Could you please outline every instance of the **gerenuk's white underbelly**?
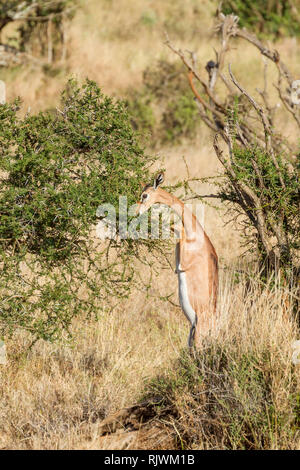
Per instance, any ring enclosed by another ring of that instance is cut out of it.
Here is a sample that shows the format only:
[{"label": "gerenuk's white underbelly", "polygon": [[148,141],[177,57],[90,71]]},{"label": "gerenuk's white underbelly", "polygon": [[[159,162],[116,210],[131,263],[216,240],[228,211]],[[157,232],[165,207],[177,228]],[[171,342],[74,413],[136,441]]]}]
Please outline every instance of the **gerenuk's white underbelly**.
[{"label": "gerenuk's white underbelly", "polygon": [[186,276],[185,272],[181,271],[179,261],[177,256],[176,259],[176,268],[178,275],[179,297],[180,304],[183,311],[187,318],[193,326],[194,324],[195,326],[196,319],[196,315],[190,303],[188,296],[188,290],[187,285]]}]

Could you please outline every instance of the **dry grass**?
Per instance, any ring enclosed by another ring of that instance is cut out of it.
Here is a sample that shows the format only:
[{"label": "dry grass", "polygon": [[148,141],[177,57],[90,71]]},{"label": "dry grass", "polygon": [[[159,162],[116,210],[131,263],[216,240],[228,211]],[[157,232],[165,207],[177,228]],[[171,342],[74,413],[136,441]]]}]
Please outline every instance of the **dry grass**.
[{"label": "dry grass", "polygon": [[[150,407],[142,421],[152,418],[152,423],[135,431],[134,439],[130,441],[129,448],[278,448],[300,448],[300,438],[295,415],[299,406],[300,369],[291,364],[292,342],[296,339],[297,329],[291,313],[290,299],[278,286],[261,288],[257,281],[235,283],[233,275],[225,271],[222,277],[219,307],[220,312],[219,329],[213,338],[208,338],[204,349],[196,359],[189,358],[183,353],[186,343],[188,325],[180,310],[168,304],[147,298],[144,292],[135,292],[129,300],[114,312],[104,309],[100,322],[87,324],[79,321],[74,325],[74,344],[68,345],[37,344],[28,355],[18,356],[28,340],[23,333],[7,343],[10,357],[9,365],[0,368],[0,448],[29,449],[104,448],[121,448],[125,438],[134,437],[127,433],[117,434],[103,438],[102,422],[105,417],[146,397]],[[166,289],[170,287],[174,274],[163,275]],[[161,441],[151,438],[150,431],[159,428]],[[153,288],[162,290],[161,280],[156,281]],[[153,402],[161,405],[153,410]]]},{"label": "dry grass", "polygon": [[[49,68],[31,64],[6,71],[1,69],[0,78],[8,82],[7,92],[9,101],[17,96],[23,97],[25,110],[29,107],[34,111],[54,106],[58,103],[59,93],[70,76],[74,75],[81,79],[87,77],[96,80],[105,93],[123,97],[128,88],[137,88],[141,85],[144,70],[155,63],[159,59],[164,59],[172,62],[179,59],[164,45],[164,31],[167,30],[172,40],[179,46],[196,52],[202,72],[207,61],[214,58],[214,49],[219,43],[213,36],[214,15],[218,2],[207,0],[196,2],[192,0],[180,1],[164,0],[164,2],[127,0],[88,0],[81,2],[76,16],[67,28],[68,44],[68,56],[65,62],[57,64]],[[257,84],[258,71],[263,67],[260,55],[250,44],[244,43],[242,48],[234,47],[228,57],[234,67],[238,65],[240,78],[245,86],[251,89],[251,84],[263,87],[263,83]],[[299,76],[299,50],[296,39],[286,38],[275,45],[295,76]],[[277,75],[274,69],[270,70],[270,83],[276,81]],[[10,26],[6,35],[14,35]],[[5,40],[5,31],[2,39]]]},{"label": "dry grass", "polygon": [[292,350],[291,346],[297,335],[298,328],[292,315],[289,301],[291,297],[277,285],[261,287],[257,280],[248,281],[244,280],[236,284],[233,277],[227,272],[223,278],[220,300],[221,317],[218,332],[207,338],[204,348],[193,359],[182,354],[180,360],[161,376],[152,381],[148,390],[148,400],[159,404],[157,420],[163,415],[167,428],[178,448],[201,449],[300,449],[300,416],[299,412],[300,386],[300,369],[291,362]]},{"label": "dry grass", "polygon": [[[153,1],[119,0],[88,0],[81,2],[77,14],[67,29],[68,45],[68,56],[65,62],[49,69],[33,64],[7,71],[1,71],[1,78],[9,83],[8,92],[8,99],[13,99],[17,96],[22,96],[26,110],[30,106],[32,111],[48,108],[58,103],[59,94],[70,75],[74,75],[81,79],[88,77],[97,81],[105,93],[123,96],[129,87],[138,87],[142,82],[144,69],[160,58],[170,58],[172,55],[164,44],[164,30],[174,31],[175,36],[186,40],[186,46],[193,37],[202,38],[213,25],[212,16],[215,6],[213,2],[206,0],[196,5],[193,0],[187,0],[186,2],[166,0],[162,2]],[[6,35],[12,35],[11,27]],[[191,25],[187,30],[186,26],[187,22]]]},{"label": "dry grass", "polygon": [[93,423],[98,423],[107,415],[137,400],[144,384],[144,380],[161,371],[177,356],[187,337],[187,328],[179,312],[173,313],[170,306],[146,297],[146,292],[135,292],[129,300],[111,313],[110,308],[104,309],[99,322],[86,323],[78,321],[74,326],[74,343],[70,345],[53,345],[42,342],[36,345],[30,354],[20,358],[19,353],[28,345],[28,338],[23,334],[16,335],[13,341],[8,341],[9,361],[8,367],[0,367],[1,400],[0,409],[0,446],[12,448],[72,448],[88,438],[94,428]]},{"label": "dry grass", "polygon": [[[74,343],[53,345],[39,342],[28,355],[19,356],[28,343],[28,337],[22,332],[6,343],[10,361],[7,366],[0,366],[0,448],[21,449],[132,448],[294,448],[300,448],[299,427],[299,410],[300,368],[291,365],[291,342],[297,338],[297,328],[287,294],[280,287],[262,289],[257,281],[235,283],[232,273],[224,272],[219,307],[221,313],[219,333],[212,339],[207,338],[206,350],[197,358],[190,361],[182,351],[186,345],[188,326],[180,309],[158,299],[176,289],[177,279],[170,269],[162,272],[154,282],[149,297],[143,292],[136,292],[113,312],[105,305],[99,323],[78,321],[74,325]],[[165,27],[178,45],[196,50],[202,66],[214,56],[213,47],[216,43],[210,36],[214,3],[207,0],[202,2],[186,1],[143,2],[119,0],[105,1],[87,0],[69,27],[69,54],[66,62],[46,71],[41,67],[29,66],[1,72],[0,78],[8,83],[8,100],[21,94],[26,110],[29,105],[33,111],[56,106],[60,92],[70,74],[95,79],[106,93],[123,96],[129,87],[140,87],[143,71],[157,59],[177,60],[163,43],[163,31]],[[175,183],[187,170],[182,155],[186,157],[191,177],[213,176],[220,167],[212,148],[211,134],[202,125],[195,143],[184,142],[181,146],[160,149],[160,165],[166,167],[166,184]],[[104,418],[122,408],[137,402],[142,396],[166,399],[164,421],[157,408],[151,408],[153,423],[147,427],[138,429],[126,445],[117,434],[113,441],[102,439],[101,424]],[[224,215],[209,207],[205,210],[205,228],[222,259],[232,263],[241,252],[238,234],[232,225],[223,228]],[[263,66],[260,56],[249,44],[231,51],[229,58],[243,85],[251,91],[257,86],[264,87],[255,80]],[[275,45],[298,79],[299,49],[294,39],[285,39]],[[295,139],[294,128],[282,120],[282,129],[290,139]],[[201,194],[211,193],[212,189],[206,184],[197,188]],[[270,68],[270,83],[277,80]],[[248,420],[251,412],[256,420]],[[294,417],[298,411],[298,423]]]}]

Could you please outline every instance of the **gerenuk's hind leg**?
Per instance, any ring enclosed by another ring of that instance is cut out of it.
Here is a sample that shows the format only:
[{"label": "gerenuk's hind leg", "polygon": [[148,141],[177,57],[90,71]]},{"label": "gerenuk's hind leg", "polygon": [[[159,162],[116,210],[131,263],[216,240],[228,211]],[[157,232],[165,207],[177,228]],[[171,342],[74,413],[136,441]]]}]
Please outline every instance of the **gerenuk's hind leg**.
[{"label": "gerenuk's hind leg", "polygon": [[203,344],[203,339],[207,336],[208,336],[212,328],[212,323],[211,325],[212,317],[210,314],[210,311],[209,306],[203,306],[200,311],[197,312],[197,323],[195,329],[194,335],[195,347],[197,348],[201,348]]},{"label": "gerenuk's hind leg", "polygon": [[190,331],[188,339],[188,347],[191,348],[193,347],[195,338],[195,334],[197,322],[197,318],[196,316],[195,320],[192,325]]}]

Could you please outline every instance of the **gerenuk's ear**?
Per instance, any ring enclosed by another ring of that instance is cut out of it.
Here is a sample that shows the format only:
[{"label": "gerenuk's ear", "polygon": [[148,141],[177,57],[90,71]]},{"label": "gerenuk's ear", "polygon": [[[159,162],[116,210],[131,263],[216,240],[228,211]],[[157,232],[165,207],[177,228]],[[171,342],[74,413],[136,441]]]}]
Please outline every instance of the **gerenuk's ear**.
[{"label": "gerenuk's ear", "polygon": [[164,174],[162,173],[160,173],[155,177],[154,182],[153,188],[156,189],[157,189],[157,187],[163,183],[164,179]]}]

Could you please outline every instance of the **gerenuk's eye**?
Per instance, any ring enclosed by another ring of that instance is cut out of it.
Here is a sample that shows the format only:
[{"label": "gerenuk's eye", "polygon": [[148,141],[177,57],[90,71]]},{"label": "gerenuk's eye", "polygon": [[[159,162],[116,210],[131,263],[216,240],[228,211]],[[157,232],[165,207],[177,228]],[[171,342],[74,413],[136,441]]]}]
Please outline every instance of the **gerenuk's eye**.
[{"label": "gerenuk's eye", "polygon": [[146,201],[149,196],[147,193],[143,193],[145,194],[142,194],[141,201],[144,202]]}]

